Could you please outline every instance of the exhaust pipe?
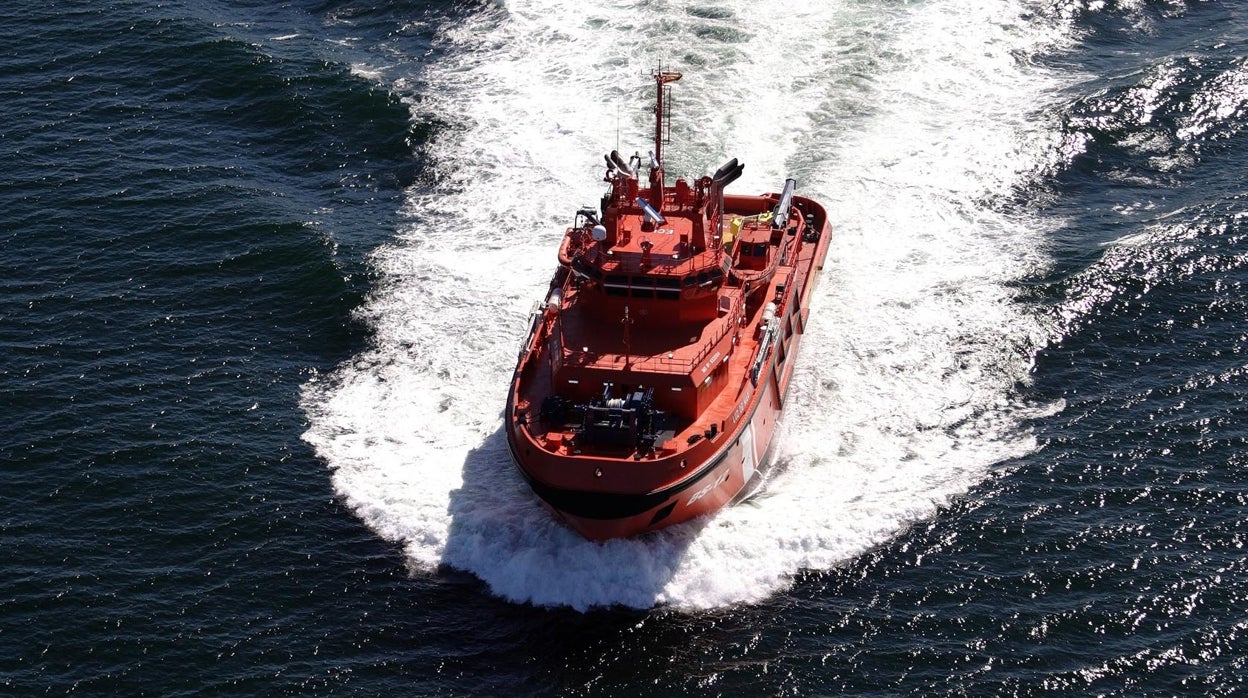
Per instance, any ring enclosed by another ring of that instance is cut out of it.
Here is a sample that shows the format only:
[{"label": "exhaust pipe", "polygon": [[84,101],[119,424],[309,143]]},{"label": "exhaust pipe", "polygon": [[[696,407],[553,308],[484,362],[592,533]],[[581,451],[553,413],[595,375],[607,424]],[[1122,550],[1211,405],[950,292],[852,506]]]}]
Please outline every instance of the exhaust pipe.
[{"label": "exhaust pipe", "polygon": [[613,150],[608,157],[610,161],[614,163],[617,169],[626,176],[634,178],[635,174],[623,157],[619,154],[618,150]]},{"label": "exhaust pipe", "polygon": [[713,181],[722,189],[741,176],[744,168],[744,163],[738,163],[737,158],[733,158],[718,169],[712,177]]}]

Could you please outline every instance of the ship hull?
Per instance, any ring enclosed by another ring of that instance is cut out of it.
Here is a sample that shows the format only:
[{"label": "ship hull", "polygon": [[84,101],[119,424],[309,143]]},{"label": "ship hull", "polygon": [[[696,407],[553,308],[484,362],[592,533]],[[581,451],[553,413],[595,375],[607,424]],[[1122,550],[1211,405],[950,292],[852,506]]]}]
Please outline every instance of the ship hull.
[{"label": "ship hull", "polygon": [[548,510],[585,538],[595,540],[628,537],[663,528],[712,513],[752,492],[771,464],[775,429],[781,414],[780,400],[775,397],[782,388],[768,383],[760,393],[753,412],[741,420],[740,427],[735,434],[720,434],[717,449],[706,454],[705,461],[687,464],[688,476],[658,490],[641,493],[622,493],[560,488],[539,479],[524,463],[533,461],[516,455],[516,445],[523,436],[517,429],[510,430],[509,441],[519,471]]},{"label": "ship hull", "polygon": [[[775,439],[801,341],[831,231],[821,215],[820,230],[810,266],[782,320],[796,328],[782,352],[774,352],[760,369],[758,382],[723,420],[723,430],[680,453],[681,468],[669,468],[667,477],[653,475],[663,464],[646,460],[625,465],[638,471],[636,477],[590,478],[569,477],[570,470],[614,473],[622,470],[619,459],[559,456],[539,447],[525,419],[511,412],[506,437],[518,470],[545,507],[584,538],[597,541],[635,536],[711,514],[754,493],[770,467],[776,448]],[[526,374],[522,363],[513,381],[511,406],[517,404]]]}]

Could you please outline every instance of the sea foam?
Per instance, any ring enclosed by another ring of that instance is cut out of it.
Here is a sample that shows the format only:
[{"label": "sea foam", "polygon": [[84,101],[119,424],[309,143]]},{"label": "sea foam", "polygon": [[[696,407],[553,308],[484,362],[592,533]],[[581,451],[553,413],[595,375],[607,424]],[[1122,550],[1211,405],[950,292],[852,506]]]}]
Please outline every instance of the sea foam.
[{"label": "sea foam", "polygon": [[[1048,125],[1034,117],[1059,86],[1025,57],[1063,40],[1060,31],[1024,19],[1020,2],[987,8],[970,0],[924,4],[748,2],[663,14],[595,2],[540,0],[492,8],[447,31],[448,55],[421,77],[432,93],[413,103],[415,120],[436,117],[451,123],[428,147],[436,184],[411,190],[404,225],[372,259],[380,281],[360,313],[374,331],[372,348],[305,387],[303,403],[311,422],[305,437],[330,466],[336,492],[381,536],[399,542],[416,574],[446,565],[473,573],[502,598],[542,605],[707,608],[760,601],[786,586],[798,571],[842,564],[965,493],[1000,464],[1036,448],[1014,393],[1047,335],[1041,313],[1016,299],[1010,285],[1046,264],[1041,223],[999,205],[1044,159]],[[529,311],[554,271],[556,246],[575,209],[601,196],[602,153],[647,151],[651,129],[649,71],[660,65],[686,73],[676,86],[668,172],[695,177],[736,156],[747,164],[734,192],[777,191],[788,174],[798,176],[800,193],[822,200],[834,220],[834,237],[786,408],[776,469],[758,497],[706,519],[632,540],[587,543],[550,518],[513,469],[502,432],[501,410]]]}]

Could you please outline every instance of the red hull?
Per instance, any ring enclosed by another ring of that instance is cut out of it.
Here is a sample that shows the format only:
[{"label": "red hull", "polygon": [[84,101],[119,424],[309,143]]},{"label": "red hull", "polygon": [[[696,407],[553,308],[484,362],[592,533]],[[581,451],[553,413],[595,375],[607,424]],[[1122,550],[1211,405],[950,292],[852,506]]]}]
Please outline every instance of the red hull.
[{"label": "red hull", "polygon": [[[661,164],[661,135],[657,137],[648,190],[638,186],[639,158],[627,163],[616,152],[607,158],[611,191],[603,199],[601,219],[592,211],[580,211],[560,250],[560,262],[544,304],[534,310],[530,334],[521,352],[507,402],[507,439],[520,472],[549,510],[591,541],[631,536],[705,515],[749,494],[770,460],[770,450],[831,233],[823,207],[794,193],[791,179],[781,195],[727,196],[722,189],[742,172],[735,160],[691,186],[682,179],[667,188]],[[666,72],[656,76],[660,95],[655,134],[662,133],[662,87],[680,76]]]}]

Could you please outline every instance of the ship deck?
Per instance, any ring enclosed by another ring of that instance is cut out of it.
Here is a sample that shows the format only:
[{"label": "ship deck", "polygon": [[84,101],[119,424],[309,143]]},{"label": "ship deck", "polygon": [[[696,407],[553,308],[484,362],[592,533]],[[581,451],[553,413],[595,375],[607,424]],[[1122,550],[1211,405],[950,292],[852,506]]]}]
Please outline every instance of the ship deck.
[{"label": "ship deck", "polygon": [[560,321],[565,364],[587,368],[620,369],[627,367],[635,371],[657,373],[688,374],[704,359],[731,328],[727,318],[722,316],[708,323],[657,324],[644,315],[630,315],[628,324],[621,318],[598,317],[579,308],[562,314]]}]

